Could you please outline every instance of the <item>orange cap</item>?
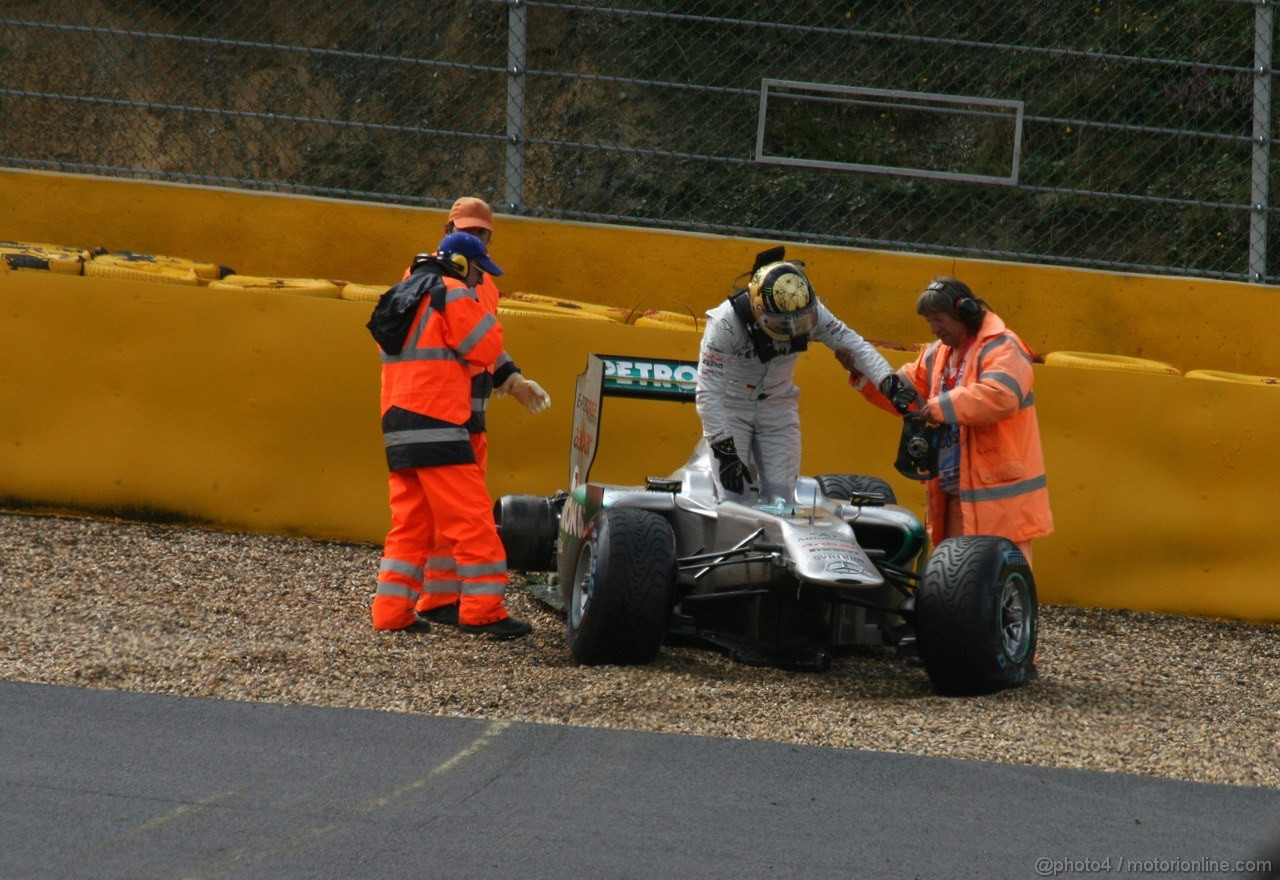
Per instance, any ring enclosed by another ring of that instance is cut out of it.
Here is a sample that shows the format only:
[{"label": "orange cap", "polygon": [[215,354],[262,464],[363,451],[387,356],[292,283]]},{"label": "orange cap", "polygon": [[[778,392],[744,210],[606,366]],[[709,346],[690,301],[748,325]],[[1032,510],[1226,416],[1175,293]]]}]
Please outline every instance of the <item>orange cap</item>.
[{"label": "orange cap", "polygon": [[477,227],[492,231],[492,211],[489,205],[481,199],[473,197],[463,197],[456,200],[449,213],[447,222],[453,224],[456,229],[468,229]]}]

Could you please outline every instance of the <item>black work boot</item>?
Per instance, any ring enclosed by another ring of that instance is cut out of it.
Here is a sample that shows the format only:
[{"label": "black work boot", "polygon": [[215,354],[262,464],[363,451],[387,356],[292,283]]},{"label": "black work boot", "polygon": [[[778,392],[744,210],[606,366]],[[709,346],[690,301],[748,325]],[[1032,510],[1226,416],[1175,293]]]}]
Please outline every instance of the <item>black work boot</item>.
[{"label": "black work boot", "polygon": [[459,623],[458,605],[454,604],[439,606],[428,610],[417,612],[418,618],[443,625],[457,627]]},{"label": "black work boot", "polygon": [[459,624],[459,629],[463,632],[471,634],[487,634],[501,640],[512,639],[522,637],[532,632],[532,626],[527,622],[509,616],[500,620],[481,625]]}]

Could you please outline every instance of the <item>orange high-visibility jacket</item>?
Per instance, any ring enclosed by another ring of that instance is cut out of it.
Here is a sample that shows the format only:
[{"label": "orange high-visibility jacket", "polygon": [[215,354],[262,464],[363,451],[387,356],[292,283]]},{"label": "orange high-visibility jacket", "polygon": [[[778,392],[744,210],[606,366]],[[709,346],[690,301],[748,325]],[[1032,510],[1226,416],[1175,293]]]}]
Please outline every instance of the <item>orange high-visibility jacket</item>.
[{"label": "orange high-visibility jacket", "polygon": [[[1047,481],[1033,394],[1032,353],[996,314],[989,312],[967,352],[961,382],[950,392],[943,387],[943,369],[953,349],[936,340],[913,361],[898,372],[931,402],[930,415],[950,425],[959,425],[960,456],[959,495],[965,535],[998,535],[1014,541],[1027,541],[1053,533],[1053,521],[1048,498]],[[937,479],[927,481],[927,527],[935,545],[944,538],[947,499]],[[868,382],[861,391],[869,400],[893,412],[890,403]]]},{"label": "orange high-visibility jacket", "polygon": [[[503,351],[492,365],[487,368],[473,365],[471,369],[472,383],[472,414],[467,427],[472,435],[486,432],[486,413],[489,399],[494,388],[502,385],[512,374],[521,372],[518,366],[507,352]],[[487,273],[482,273],[481,281],[474,287],[479,299],[488,312],[496,316],[501,293],[492,276]],[[412,267],[407,267],[401,280],[408,280],[412,271]]]},{"label": "orange high-visibility jacket", "polygon": [[390,469],[476,462],[466,427],[472,415],[472,370],[490,371],[503,351],[503,332],[495,314],[485,307],[478,294],[459,279],[442,276],[418,305],[409,337],[399,355],[382,354],[381,403],[384,439]]}]

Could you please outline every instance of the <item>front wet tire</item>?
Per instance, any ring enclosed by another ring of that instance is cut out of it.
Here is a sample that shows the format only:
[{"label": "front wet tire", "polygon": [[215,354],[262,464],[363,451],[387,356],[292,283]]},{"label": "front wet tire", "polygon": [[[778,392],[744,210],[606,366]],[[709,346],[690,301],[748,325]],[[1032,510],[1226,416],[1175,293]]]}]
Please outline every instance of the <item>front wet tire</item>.
[{"label": "front wet tire", "polygon": [[928,560],[916,597],[917,649],[936,692],[946,696],[982,695],[1023,684],[1033,676],[1038,633],[1038,606],[1034,579],[1028,561],[1010,540],[993,536],[967,536],[947,539],[939,544]]},{"label": "front wet tire", "polygon": [[670,623],[677,572],[675,536],[667,519],[651,511],[622,508],[601,511],[591,520],[583,539],[567,604],[567,636],[572,657],[580,664],[647,664],[657,656]]}]

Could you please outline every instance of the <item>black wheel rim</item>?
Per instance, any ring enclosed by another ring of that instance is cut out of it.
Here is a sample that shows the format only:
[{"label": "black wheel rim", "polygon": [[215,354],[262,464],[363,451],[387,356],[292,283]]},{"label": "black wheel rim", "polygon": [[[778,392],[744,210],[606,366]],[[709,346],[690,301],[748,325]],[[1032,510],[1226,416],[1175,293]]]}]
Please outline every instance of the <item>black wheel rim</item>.
[{"label": "black wheel rim", "polygon": [[998,623],[1004,652],[1009,659],[1016,663],[1022,662],[1029,654],[1034,624],[1034,611],[1031,604],[1031,595],[1029,585],[1021,574],[1013,574],[1006,579],[1003,585],[998,608]]},{"label": "black wheel rim", "polygon": [[571,628],[575,631],[580,628],[590,600],[590,589],[594,566],[594,554],[592,544],[589,542],[584,545],[577,564],[568,612]]}]

